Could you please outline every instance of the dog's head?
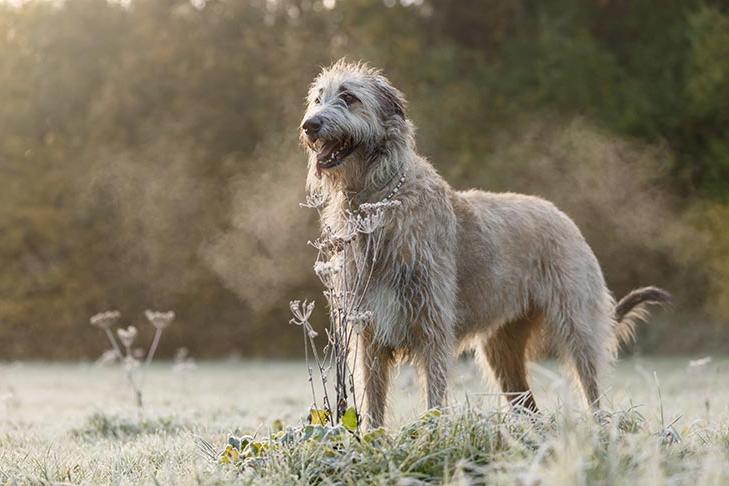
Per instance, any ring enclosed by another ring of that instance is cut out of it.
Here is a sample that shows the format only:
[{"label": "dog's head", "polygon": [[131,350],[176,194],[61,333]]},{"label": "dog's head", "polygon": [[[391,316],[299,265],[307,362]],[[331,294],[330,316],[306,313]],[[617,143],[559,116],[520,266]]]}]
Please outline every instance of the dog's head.
[{"label": "dog's head", "polygon": [[310,163],[315,166],[317,175],[324,173],[331,174],[347,170],[349,165],[369,163],[378,152],[385,150],[388,143],[406,138],[408,123],[405,117],[405,100],[402,94],[378,71],[363,64],[353,64],[340,60],[320,73],[311,85],[307,98],[307,108],[300,127],[300,139],[309,152]]}]

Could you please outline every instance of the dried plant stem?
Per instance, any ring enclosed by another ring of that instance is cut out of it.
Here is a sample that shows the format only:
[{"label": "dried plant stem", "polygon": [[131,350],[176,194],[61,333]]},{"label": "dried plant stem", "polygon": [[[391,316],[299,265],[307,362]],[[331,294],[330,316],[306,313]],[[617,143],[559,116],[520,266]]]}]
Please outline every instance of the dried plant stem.
[{"label": "dried plant stem", "polygon": [[312,405],[315,409],[317,402],[315,387],[313,381],[313,377],[312,370],[309,359],[309,347],[307,341],[307,330],[303,325],[302,328],[304,339],[304,344],[306,367],[307,365],[308,379],[311,387],[312,397]]},{"label": "dried plant stem", "polygon": [[134,379],[132,366],[125,366],[126,375],[127,379],[134,393],[135,397],[135,403],[140,411],[143,407],[142,391],[137,385]]},{"label": "dried plant stem", "polygon": [[162,328],[155,328],[155,332],[153,340],[146,356],[145,362],[145,366],[149,366],[153,359],[161,337],[162,333]]},{"label": "dried plant stem", "polygon": [[123,355],[121,350],[112,331],[108,328],[104,328],[105,333],[110,341],[118,359],[122,359]]},{"label": "dried plant stem", "polygon": [[[115,360],[124,368],[124,374],[134,394],[134,398],[141,417],[141,410],[143,406],[142,387],[146,375],[142,374],[138,384],[135,375],[135,371],[142,363],[135,357],[132,348],[133,343],[138,335],[137,327],[131,325],[126,328],[116,328],[116,334],[111,330],[118,322],[121,316],[119,311],[114,310],[97,313],[89,319],[90,324],[103,330],[111,344]],[[160,312],[147,309],[145,313],[146,318],[155,329],[154,337],[145,358],[145,368],[151,364],[159,344],[163,330],[169,326],[175,319],[175,311]]]},{"label": "dried plant stem", "polygon": [[[326,381],[327,372],[320,359],[312,336],[307,334],[312,351],[321,376],[323,385],[324,405],[327,410],[331,411],[332,409],[327,390]],[[330,420],[334,426],[333,419],[330,415]]]},{"label": "dried plant stem", "polygon": [[[329,413],[329,421],[333,424],[341,421],[352,407],[358,416],[360,408],[357,399],[355,372],[358,357],[359,334],[372,318],[372,312],[362,308],[373,279],[383,237],[383,229],[386,211],[400,205],[399,201],[389,200],[389,196],[379,203],[363,204],[358,211],[345,213],[341,227],[334,229],[327,225],[323,225],[321,238],[310,244],[318,249],[314,270],[324,286],[329,310],[329,324],[325,329],[327,341],[320,356],[313,338],[317,335],[309,331],[308,315],[300,305],[300,301],[293,301],[291,305],[294,316],[293,322],[304,327],[305,339],[305,353],[314,406],[318,404],[308,356],[312,355],[318,367],[323,387],[323,406]],[[318,195],[309,195],[304,206],[316,209],[321,219],[321,209],[326,201]],[[328,372],[334,369],[334,396],[330,397],[328,390]]]}]

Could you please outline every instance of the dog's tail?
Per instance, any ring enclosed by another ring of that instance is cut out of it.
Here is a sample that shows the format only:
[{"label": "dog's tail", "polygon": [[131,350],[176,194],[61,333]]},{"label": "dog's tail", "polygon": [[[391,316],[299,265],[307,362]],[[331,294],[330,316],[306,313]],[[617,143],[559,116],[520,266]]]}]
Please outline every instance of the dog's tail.
[{"label": "dog's tail", "polygon": [[649,286],[633,290],[620,300],[615,307],[616,335],[619,342],[625,344],[633,341],[635,336],[635,326],[640,321],[645,321],[649,315],[647,305],[658,305],[663,306],[671,303],[671,294],[664,290],[653,286]]}]

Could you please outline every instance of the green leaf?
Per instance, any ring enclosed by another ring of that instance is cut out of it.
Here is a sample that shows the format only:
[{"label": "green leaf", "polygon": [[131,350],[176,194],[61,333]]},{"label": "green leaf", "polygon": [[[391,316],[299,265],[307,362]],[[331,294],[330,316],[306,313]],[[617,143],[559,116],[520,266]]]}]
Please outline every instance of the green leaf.
[{"label": "green leaf", "polygon": [[373,444],[378,443],[387,437],[386,430],[382,427],[378,427],[380,428],[375,429],[364,434],[363,439],[367,443]]},{"label": "green leaf", "polygon": [[319,441],[323,439],[327,435],[328,431],[328,427],[321,425],[306,425],[303,430],[303,435],[302,439],[305,441],[310,440]]},{"label": "green leaf", "polygon": [[238,460],[240,456],[239,451],[232,445],[228,444],[225,449],[221,454],[219,458],[219,463],[224,464],[231,464],[231,463],[235,464]]},{"label": "green leaf", "polygon": [[240,444],[239,449],[242,450],[252,442],[254,441],[254,437],[250,435],[243,435],[238,439]]},{"label": "green leaf", "polygon": [[284,425],[282,420],[278,419],[277,419],[272,422],[271,427],[273,432],[280,432],[284,430]]},{"label": "green leaf", "polygon": [[359,423],[359,418],[356,409],[353,407],[348,407],[342,417],[342,425],[351,432],[357,430]]},{"label": "green leaf", "polygon": [[441,416],[442,414],[441,410],[437,408],[432,408],[427,411],[422,417],[422,418],[426,419],[427,418],[437,418]]},{"label": "green leaf", "polygon": [[326,427],[326,432],[322,440],[326,440],[328,442],[340,443],[344,438],[346,434],[346,430],[342,425],[338,425],[333,427]]},{"label": "green leaf", "polygon": [[325,425],[329,422],[330,416],[330,411],[326,409],[311,409],[308,419],[309,423],[313,425]]},{"label": "green leaf", "polygon": [[250,455],[258,456],[262,453],[268,448],[267,444],[263,442],[251,442],[248,447],[247,451],[249,456]]}]

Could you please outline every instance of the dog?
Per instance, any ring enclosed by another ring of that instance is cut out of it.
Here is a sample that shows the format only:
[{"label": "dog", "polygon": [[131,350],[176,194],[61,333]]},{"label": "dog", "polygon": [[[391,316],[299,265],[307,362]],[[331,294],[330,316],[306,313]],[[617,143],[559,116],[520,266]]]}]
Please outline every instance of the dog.
[{"label": "dog", "polygon": [[380,71],[365,64],[339,61],[321,71],[309,88],[306,111],[300,127],[300,138],[308,153],[307,189],[327,198],[321,213],[322,224],[336,232],[344,226],[347,214],[363,204],[380,201],[396,192],[399,203],[384,228],[383,246],[364,306],[372,312],[372,320],[359,334],[360,358],[356,368],[364,382],[365,416],[369,428],[383,425],[391,366],[404,357],[413,361],[423,379],[428,408],[444,406],[449,368],[462,349],[473,349],[485,370],[490,371],[515,407],[534,412],[539,411],[527,380],[525,363],[549,347],[573,370],[590,407],[599,409],[601,376],[615,358],[620,345],[633,339],[636,322],[647,317],[647,305],[668,303],[670,294],[654,286],[634,290],[616,304],[606,284],[598,261],[573,220],[548,201],[530,195],[453,190],[428,161],[416,152],[413,125],[406,115],[406,99]]}]

